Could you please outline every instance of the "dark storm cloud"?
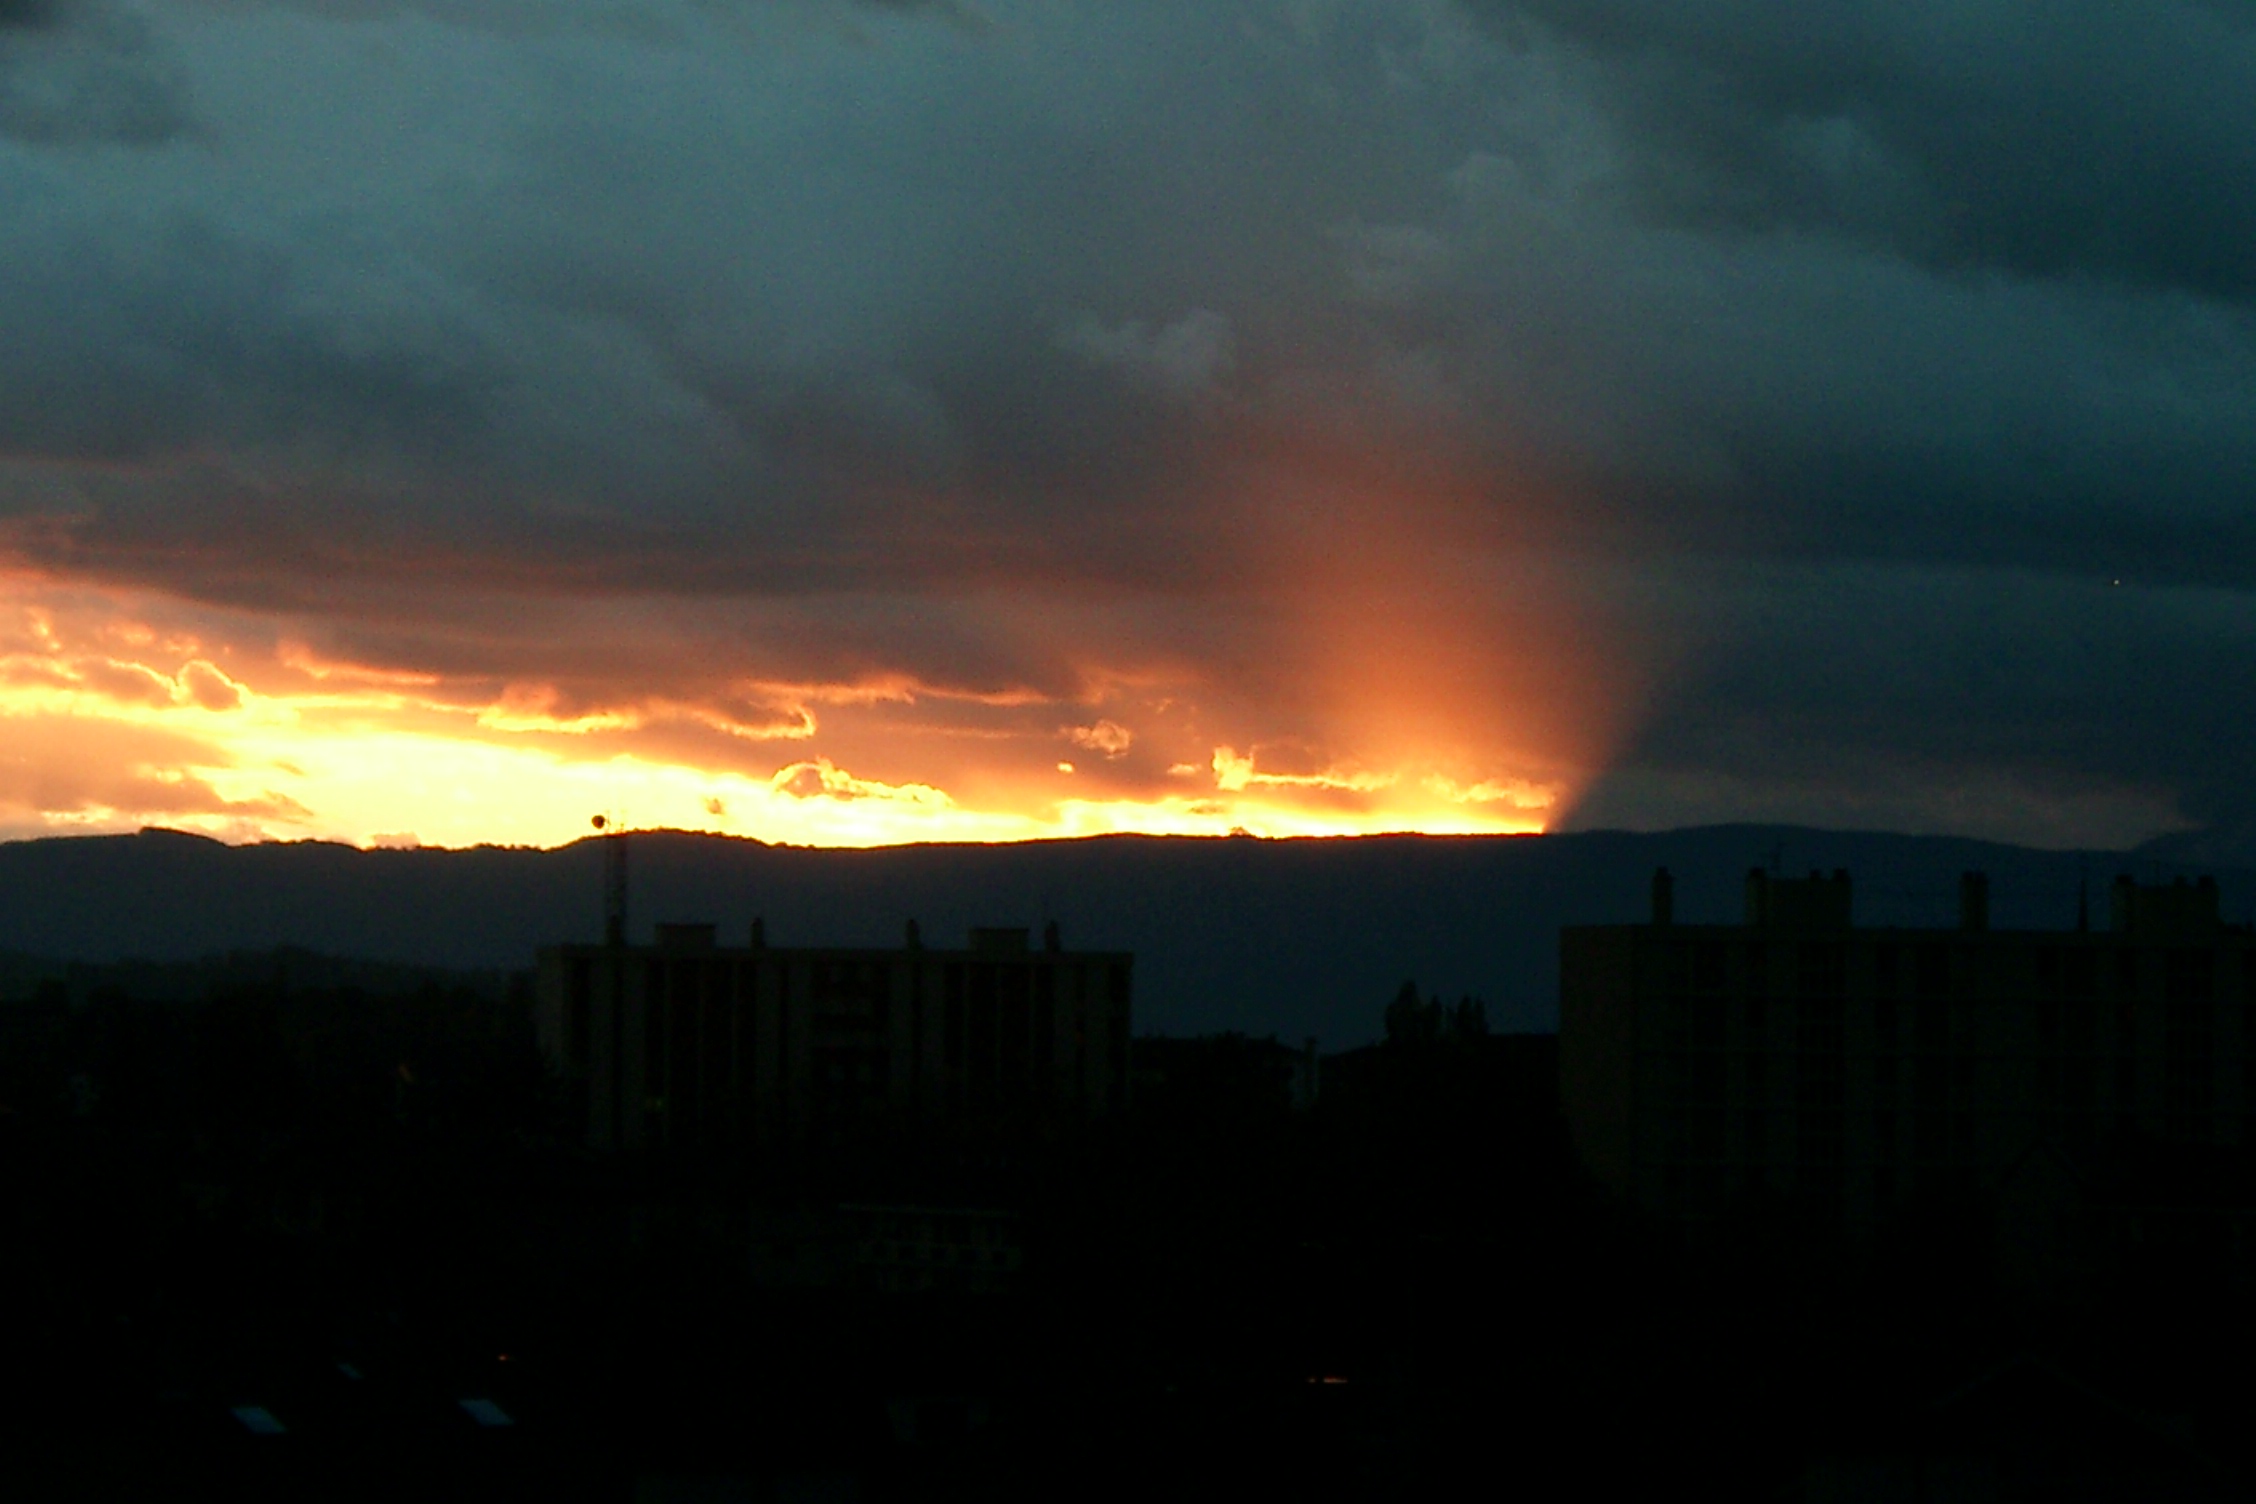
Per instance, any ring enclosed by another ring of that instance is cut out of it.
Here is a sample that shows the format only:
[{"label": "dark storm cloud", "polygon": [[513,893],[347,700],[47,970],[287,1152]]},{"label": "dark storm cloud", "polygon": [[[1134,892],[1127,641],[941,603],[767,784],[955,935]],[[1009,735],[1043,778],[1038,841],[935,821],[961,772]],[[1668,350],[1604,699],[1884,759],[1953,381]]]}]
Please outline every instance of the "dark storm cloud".
[{"label": "dark storm cloud", "polygon": [[191,113],[183,79],[136,14],[103,0],[0,0],[0,138],[47,144],[115,143],[146,146],[171,140],[191,128]]},{"label": "dark storm cloud", "polygon": [[2069,845],[2129,844],[2181,819],[2203,824],[2249,808],[2241,746],[2256,687],[2256,604],[2245,593],[2194,589],[2148,591],[2030,571],[1771,564],[1723,566],[1681,583],[1678,622],[1702,617],[1727,650],[1705,656],[1670,685],[1665,706],[1575,817],[1580,825],[1648,824],[1673,803],[1715,819],[1767,817],[1981,833]]},{"label": "dark storm cloud", "polygon": [[350,249],[267,246],[233,226],[215,225],[203,212],[160,204],[90,217],[68,188],[72,172],[33,170],[21,175],[5,252],[12,286],[12,358],[0,372],[0,443],[13,453],[114,462],[155,462],[193,451],[310,450],[309,458],[386,463],[406,452],[441,461],[459,452],[486,405],[479,387],[499,380],[472,327],[415,328],[413,306],[368,309],[341,321],[323,294],[354,291]]},{"label": "dark storm cloud", "polygon": [[[960,574],[985,555],[949,540],[1026,538],[1066,505],[1095,532],[1038,539],[1040,564],[1105,580],[1195,558],[1154,521],[1210,503],[1191,483],[1226,441],[1129,350],[1208,319],[1242,403],[1330,381],[1341,409],[1371,409],[1372,383],[1428,381],[1504,467],[1529,464],[1593,493],[1628,536],[1836,553],[2030,561],[2103,572],[2239,574],[2250,447],[2237,416],[2250,371],[2247,314],[2231,305],[2071,285],[1973,284],[1921,275],[1935,170],[1974,175],[1973,205],[2003,205],[2056,179],[1963,126],[1976,107],[2021,122],[1999,140],[2041,136],[1997,17],[1983,8],[1733,7],[1724,23],[1604,4],[1524,7],[1601,60],[1595,71],[1552,48],[1395,83],[1433,20],[1351,24],[1269,59],[1229,22],[1053,25],[1030,56],[1024,20],[948,48],[897,35],[855,57],[792,40],[702,71],[672,47],[471,51],[499,103],[447,124],[471,142],[516,138],[504,171],[456,198],[453,147],[412,133],[383,150],[425,173],[410,189],[347,141],[327,143],[327,203],[293,213],[291,174],[219,163],[212,195],[153,194],[130,210],[70,201],[58,172],[28,186],[13,272],[25,310],[7,435],[13,450],[158,463],[190,450],[205,471],[164,477],[153,516],[257,514],[279,467],[294,511],[335,482],[354,514],[430,515],[475,536],[452,492],[474,485],[479,515],[562,509],[541,544],[617,528],[619,568],[675,552],[685,582]],[[1843,242],[1790,234],[1859,227],[1745,142],[1832,120],[1886,137],[1880,157],[1841,156],[1827,180],[1862,194],[1900,167],[1921,177],[1919,197]],[[307,90],[368,103],[411,76],[443,102],[450,82],[424,31],[388,65],[308,77]],[[821,14],[823,6],[578,8],[609,15]],[[2137,237],[2199,227],[2124,200],[2107,221]],[[2047,29],[2029,65],[2059,90],[2080,79]],[[1549,71],[1555,103],[1532,127],[1512,119]],[[508,5],[411,6],[431,19],[500,15]],[[1745,128],[1693,129],[1694,97]],[[2209,197],[2228,217],[2247,201],[2224,173]],[[950,518],[911,548],[888,543],[933,516]],[[1487,208],[1441,205],[1448,175]],[[2202,140],[2256,141],[2232,116]],[[1512,192],[1481,185],[1484,162],[1515,176]],[[238,493],[236,506],[209,507],[198,484]],[[312,115],[263,123],[335,134]],[[1616,131],[1577,161],[1574,137]],[[374,167],[358,203],[337,190]]]},{"label": "dark storm cloud", "polygon": [[55,27],[61,21],[64,9],[63,0],[0,0],[0,31],[17,30],[37,30]]},{"label": "dark storm cloud", "polygon": [[1637,141],[1628,181],[1655,213],[1752,229],[1788,224],[1838,231],[1941,266],[1994,266],[2032,275],[2099,275],[2238,297],[2256,287],[2256,200],[2243,187],[2256,176],[2256,10],[2237,0],[2161,0],[2137,5],[2085,0],[2034,6],[2011,0],[1735,0],[1686,7],[1660,0],[1475,0],[1499,20],[1540,22],[1599,60],[1604,98]]},{"label": "dark storm cloud", "polygon": [[1661,369],[1665,427],[1690,420],[1717,467],[1665,466],[1660,482],[1747,516],[1773,541],[1822,552],[2040,564],[2099,573],[2247,581],[2252,448],[2243,406],[2256,374],[2249,293],[2256,285],[2256,199],[2241,188],[2256,175],[2256,11],[2244,5],[2028,6],[1973,0],[1681,6],[1625,0],[1475,0],[1501,33],[1538,52],[1563,38],[1580,88],[1607,125],[1590,196],[1629,218],[1601,236],[1629,286],[1642,259],[1669,258],[1699,287],[1669,311],[1702,327],[1644,331],[1611,366],[1701,361],[1695,338],[1708,335],[1726,363],[1707,372]]},{"label": "dark storm cloud", "polygon": [[[1290,245],[1277,209],[1231,208],[1242,169],[1208,161],[1214,141],[1250,132],[1280,154],[1297,145],[1292,122],[1210,86],[1172,124],[1123,136],[1141,92],[1202,51],[1199,40],[1140,37],[1148,56],[1111,60],[1121,79],[1074,107],[961,30],[929,27],[873,51],[790,35],[761,50],[704,63],[671,46],[490,42],[440,58],[427,30],[399,33],[423,55],[308,59],[304,95],[371,102],[412,74],[469,119],[446,119],[446,132],[516,138],[502,175],[456,195],[455,140],[415,117],[374,142],[339,135],[335,110],[227,96],[229,58],[207,55],[227,147],[119,204],[76,193],[81,169],[24,165],[26,214],[14,233],[19,337],[8,442],[17,453],[125,461],[143,469],[138,486],[109,484],[78,555],[197,559],[182,531],[202,531],[243,570],[263,543],[332,523],[331,563],[350,564],[362,539],[432,529],[471,547],[513,515],[543,519],[505,544],[505,576],[528,572],[597,552],[623,588],[729,589],[1016,577],[1148,578],[1198,560],[1164,524],[1210,435],[1178,431],[1183,394],[1126,375],[1068,332],[1177,328],[1221,278],[1258,301],[1309,279],[1306,256],[1203,260],[1211,234]],[[1288,194],[1318,212],[1331,191],[1311,163]],[[319,158],[260,161],[295,130]],[[492,92],[448,97],[473,67],[491,67]],[[1156,209],[1184,193],[1205,213],[1177,224]],[[1091,518],[1079,532],[1047,528],[1064,505]]]}]

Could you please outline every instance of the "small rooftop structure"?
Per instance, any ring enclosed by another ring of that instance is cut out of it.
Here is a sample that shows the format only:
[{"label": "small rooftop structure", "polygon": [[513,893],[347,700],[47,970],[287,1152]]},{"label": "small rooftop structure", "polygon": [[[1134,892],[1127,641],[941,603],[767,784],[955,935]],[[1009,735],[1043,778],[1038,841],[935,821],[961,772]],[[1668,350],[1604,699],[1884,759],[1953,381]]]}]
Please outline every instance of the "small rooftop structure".
[{"label": "small rooftop structure", "polygon": [[2192,940],[2213,938],[2224,930],[2215,878],[2206,875],[2191,884],[2181,877],[2169,884],[2141,885],[2126,873],[2115,878],[2110,895],[2110,929],[2117,934],[2148,940]]}]

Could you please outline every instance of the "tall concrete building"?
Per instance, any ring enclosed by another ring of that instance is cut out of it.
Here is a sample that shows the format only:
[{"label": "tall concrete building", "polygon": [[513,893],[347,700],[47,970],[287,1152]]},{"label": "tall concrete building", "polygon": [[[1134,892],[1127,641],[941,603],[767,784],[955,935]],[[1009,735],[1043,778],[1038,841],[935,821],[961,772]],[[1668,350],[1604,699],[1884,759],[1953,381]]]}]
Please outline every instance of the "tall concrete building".
[{"label": "tall concrete building", "polygon": [[1622,1202],[1671,1219],[1708,1219],[1763,1196],[1786,1196],[1851,1223],[1877,1221],[1919,1197],[1991,1195],[2035,1154],[2072,1166],[2127,1145],[2256,1145],[2256,933],[2222,923],[2214,881],[2151,886],[2116,880],[2105,927],[2054,931],[1991,929],[1986,878],[1965,875],[1957,929],[1857,928],[1847,872],[1789,880],[1751,872],[1742,925],[1677,925],[1666,870],[1655,874],[1650,922],[1562,931],[1560,1079],[1564,1107],[1585,1164]]},{"label": "tall concrete building", "polygon": [[744,1147],[847,1139],[942,1124],[1004,1127],[1115,1110],[1126,1094],[1132,957],[1125,953],[1066,952],[1053,924],[1037,949],[1025,929],[974,929],[964,950],[927,949],[912,922],[901,949],[775,948],[756,922],[744,947],[722,946],[713,925],[659,925],[654,945],[568,945],[542,949],[537,960],[536,1006],[541,1047],[584,1108],[589,1145],[603,1149]]}]

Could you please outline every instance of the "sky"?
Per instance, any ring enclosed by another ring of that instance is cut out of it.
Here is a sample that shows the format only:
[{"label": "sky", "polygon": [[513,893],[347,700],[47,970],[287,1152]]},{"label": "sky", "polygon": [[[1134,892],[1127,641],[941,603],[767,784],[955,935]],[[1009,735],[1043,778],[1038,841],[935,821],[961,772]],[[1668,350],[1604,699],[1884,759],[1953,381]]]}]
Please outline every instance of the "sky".
[{"label": "sky", "polygon": [[0,0],[0,837],[169,825],[238,840],[558,844],[608,819],[822,845],[1160,832],[1494,832],[1770,820],[2098,847],[2199,830],[2256,835],[2256,52],[2251,0],[1711,0],[226,0]]}]

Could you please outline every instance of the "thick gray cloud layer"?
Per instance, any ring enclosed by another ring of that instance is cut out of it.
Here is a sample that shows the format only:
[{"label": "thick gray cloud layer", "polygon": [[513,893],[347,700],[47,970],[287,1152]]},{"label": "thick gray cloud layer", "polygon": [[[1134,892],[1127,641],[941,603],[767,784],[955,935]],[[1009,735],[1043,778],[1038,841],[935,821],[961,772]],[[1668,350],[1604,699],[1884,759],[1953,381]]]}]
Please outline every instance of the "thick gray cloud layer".
[{"label": "thick gray cloud layer", "polygon": [[109,142],[149,145],[170,139],[185,127],[187,115],[181,80],[163,63],[136,15],[88,0],[0,0],[0,137],[49,144]]},{"label": "thick gray cloud layer", "polygon": [[[409,661],[444,650],[540,658],[512,637],[527,598],[631,597],[685,627],[717,666],[781,679],[905,671],[929,683],[1069,695],[1095,664],[1206,657],[1217,697],[1285,704],[1248,584],[1399,507],[1439,464],[1453,501],[1400,517],[1470,604],[1538,563],[1641,685],[1619,759],[1579,817],[1646,822],[1785,813],[2066,840],[2130,839],[2178,821],[2243,818],[2251,801],[2233,749],[2256,718],[2256,6],[2162,0],[2139,7],[2001,0],[1246,0],[1133,6],[962,0],[952,6],[769,0],[0,0],[0,491],[19,551],[45,567],[263,609]],[[558,680],[679,672],[543,637]],[[1079,637],[1030,637],[1002,601],[1070,600]],[[1334,444],[1366,462],[1365,485],[1327,484]]]},{"label": "thick gray cloud layer", "polygon": [[1628,184],[1660,214],[1753,230],[1795,225],[1840,232],[1938,267],[1995,267],[2030,276],[2101,276],[2237,297],[2256,287],[2256,202],[2234,188],[2256,172],[2256,14],[2244,0],[2162,0],[2135,6],[2088,0],[2032,6],[2013,0],[1733,0],[1687,8],[1636,0],[1495,0],[1482,8],[1507,26],[1541,23],[1593,62],[1607,106],[1639,138]]}]

